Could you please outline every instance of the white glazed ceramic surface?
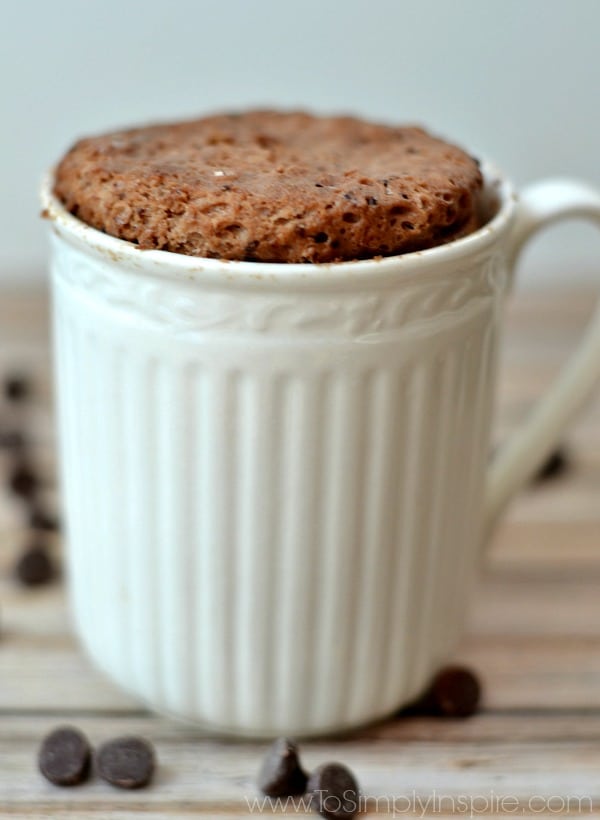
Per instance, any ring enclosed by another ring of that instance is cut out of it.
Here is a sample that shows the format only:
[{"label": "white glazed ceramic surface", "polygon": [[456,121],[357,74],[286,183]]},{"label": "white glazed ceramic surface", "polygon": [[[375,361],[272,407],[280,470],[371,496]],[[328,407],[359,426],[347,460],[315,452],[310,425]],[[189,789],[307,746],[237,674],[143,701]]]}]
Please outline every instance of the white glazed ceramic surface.
[{"label": "white glazed ceramic surface", "polygon": [[[498,462],[485,490],[501,307],[518,245],[542,222],[566,212],[596,213],[595,194],[564,183],[554,183],[555,208],[547,214],[547,197],[533,190],[520,215],[510,188],[487,175],[489,188],[500,191],[500,212],[482,231],[447,246],[390,259],[323,266],[220,262],[141,250],[87,227],[64,212],[45,187],[44,198],[53,229],[52,280],[62,468],[66,510],[70,584],[77,629],[92,658],[111,678],[158,710],[234,733],[261,736],[339,731],[385,716],[419,694],[436,668],[450,656],[461,629],[469,585],[483,533],[513,490],[536,466],[592,383],[590,362],[573,365],[567,401],[556,387],[549,418],[534,419]],[[588,342],[588,358],[600,348],[599,335]]]}]

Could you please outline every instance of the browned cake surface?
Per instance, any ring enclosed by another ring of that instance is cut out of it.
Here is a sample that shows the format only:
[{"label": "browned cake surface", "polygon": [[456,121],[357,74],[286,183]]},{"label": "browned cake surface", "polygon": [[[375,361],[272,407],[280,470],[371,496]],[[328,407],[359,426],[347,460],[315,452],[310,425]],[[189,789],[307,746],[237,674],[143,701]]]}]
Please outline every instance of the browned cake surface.
[{"label": "browned cake surface", "polygon": [[435,246],[467,234],[478,227],[477,206],[482,180],[477,161],[455,146],[433,137],[417,127],[390,127],[347,117],[316,117],[303,113],[255,111],[239,114],[210,116],[199,120],[140,128],[80,140],[63,158],[56,171],[55,192],[71,213],[95,228],[148,249],[162,249],[194,256],[274,262],[326,262],[395,254]]}]

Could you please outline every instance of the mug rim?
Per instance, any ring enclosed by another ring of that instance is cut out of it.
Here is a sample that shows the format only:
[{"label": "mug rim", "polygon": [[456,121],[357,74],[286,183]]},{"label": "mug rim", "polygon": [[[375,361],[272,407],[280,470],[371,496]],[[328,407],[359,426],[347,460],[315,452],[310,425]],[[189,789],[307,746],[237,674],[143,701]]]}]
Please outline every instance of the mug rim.
[{"label": "mug rim", "polygon": [[255,284],[265,280],[270,283],[321,286],[365,279],[371,282],[401,275],[406,276],[465,258],[489,248],[512,222],[517,199],[513,184],[490,162],[486,161],[481,164],[485,191],[499,203],[495,214],[476,231],[447,243],[429,248],[390,256],[326,263],[286,263],[227,260],[180,254],[165,250],[142,249],[130,241],[112,236],[87,224],[70,213],[53,193],[54,174],[52,169],[43,176],[40,192],[43,218],[50,220],[53,230],[70,244],[121,267],[140,272],[147,272],[160,276],[200,281],[213,280]]}]

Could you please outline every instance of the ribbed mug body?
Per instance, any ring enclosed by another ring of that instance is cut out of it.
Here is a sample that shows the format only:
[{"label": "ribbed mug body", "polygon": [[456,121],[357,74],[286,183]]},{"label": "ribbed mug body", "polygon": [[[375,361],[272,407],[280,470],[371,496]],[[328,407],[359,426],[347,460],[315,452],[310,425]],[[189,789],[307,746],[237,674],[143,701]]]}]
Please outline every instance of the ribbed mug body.
[{"label": "ribbed mug body", "polygon": [[329,269],[292,284],[256,263],[252,274],[203,277],[201,261],[191,275],[161,273],[156,253],[137,262],[69,238],[64,228],[54,231],[52,268],[61,458],[66,511],[70,585],[78,633],[95,662],[121,685],[158,710],[235,733],[262,736],[286,733],[305,735],[341,730],[387,715],[419,693],[436,667],[449,656],[460,632],[469,580],[476,561],[493,392],[498,310],[508,277],[500,241],[467,248],[461,258],[433,254],[414,270],[399,257],[397,271],[383,277],[372,260],[373,276],[332,276]]}]

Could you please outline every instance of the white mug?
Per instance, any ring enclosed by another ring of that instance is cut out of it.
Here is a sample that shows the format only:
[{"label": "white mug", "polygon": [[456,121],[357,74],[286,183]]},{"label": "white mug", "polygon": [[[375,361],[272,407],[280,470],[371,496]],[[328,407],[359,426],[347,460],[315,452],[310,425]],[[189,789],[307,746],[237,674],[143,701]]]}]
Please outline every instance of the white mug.
[{"label": "white mug", "polygon": [[284,733],[305,736],[348,729],[390,714],[421,692],[434,672],[451,654],[461,632],[470,580],[487,532],[511,496],[538,466],[591,390],[600,371],[600,315],[557,383],[489,466],[490,434],[502,313],[516,257],[529,236],[552,221],[575,216],[600,221],[600,196],[583,185],[561,180],[537,184],[517,199],[510,185],[488,166],[485,170],[488,222],[477,232],[443,246],[395,257],[325,265],[230,262],[145,250],[97,231],[68,214],[51,194],[52,179],[44,182],[43,203],[52,228],[52,270],[61,463],[66,513],[69,577],[77,631],[92,658],[113,680],[158,711],[238,735],[266,737]]}]

